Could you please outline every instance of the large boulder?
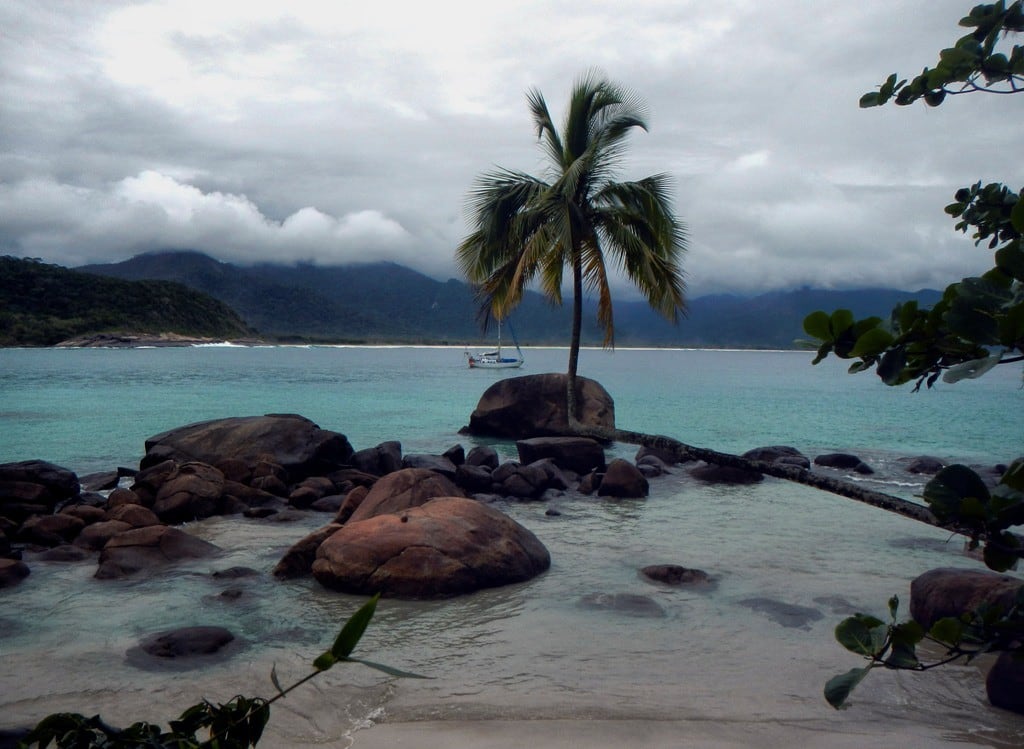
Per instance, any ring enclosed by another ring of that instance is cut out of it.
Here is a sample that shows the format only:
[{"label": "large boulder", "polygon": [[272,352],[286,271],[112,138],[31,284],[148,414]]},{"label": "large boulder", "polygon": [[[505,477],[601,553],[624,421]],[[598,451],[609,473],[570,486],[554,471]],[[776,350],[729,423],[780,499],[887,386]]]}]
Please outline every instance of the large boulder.
[{"label": "large boulder", "polygon": [[983,604],[1001,605],[1007,611],[1024,584],[1022,579],[989,571],[973,569],[937,568],[924,573],[913,580],[911,586],[910,611],[912,618],[928,630],[939,619],[947,617],[958,617],[962,614],[976,609]]},{"label": "large boulder", "polygon": [[141,463],[143,469],[169,459],[178,462],[196,461],[213,465],[229,459],[237,459],[254,466],[268,458],[285,469],[293,482],[312,475],[325,475],[339,466],[348,462],[353,450],[346,437],[339,433],[322,429],[309,419],[294,414],[275,414],[263,416],[226,418],[187,425],[150,437],[145,443],[146,454]]},{"label": "large boulder", "polygon": [[101,579],[116,579],[142,572],[153,571],[170,563],[185,559],[211,558],[221,552],[220,548],[176,528],[165,526],[149,526],[123,532],[109,539],[100,555],[98,569],[94,577]]},{"label": "large boulder", "polygon": [[757,483],[763,481],[763,474],[749,470],[716,464],[703,463],[689,470],[690,475],[702,482],[716,484],[741,485]]},{"label": "large boulder", "polygon": [[390,473],[377,481],[346,522],[352,523],[379,515],[399,512],[424,504],[431,499],[443,496],[463,496],[462,491],[451,481],[442,475],[426,469],[408,468]]},{"label": "large boulder", "polygon": [[[519,439],[541,436],[556,436],[569,434],[566,406],[567,375],[548,373],[503,379],[490,386],[481,397],[465,430],[471,434]],[[615,428],[614,400],[598,382],[582,377],[576,377],[576,396],[580,422],[586,425]]]},{"label": "large boulder", "polygon": [[527,580],[550,567],[550,554],[533,533],[492,507],[462,497],[441,497],[397,515],[385,514],[359,522],[349,522],[320,545],[312,569],[314,577],[325,587],[355,594],[381,593],[386,596],[410,598],[445,597]]}]

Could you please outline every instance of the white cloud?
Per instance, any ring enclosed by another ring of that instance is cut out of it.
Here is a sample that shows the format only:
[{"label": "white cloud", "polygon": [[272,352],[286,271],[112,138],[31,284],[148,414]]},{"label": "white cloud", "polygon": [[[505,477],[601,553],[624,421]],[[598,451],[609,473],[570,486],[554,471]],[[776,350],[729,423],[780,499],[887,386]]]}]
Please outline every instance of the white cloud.
[{"label": "white cloud", "polygon": [[398,261],[443,278],[455,274],[452,253],[463,233],[465,197],[476,175],[496,165],[537,173],[543,166],[525,103],[525,89],[539,87],[558,117],[574,76],[595,66],[638,93],[647,105],[651,131],[632,138],[623,177],[667,171],[676,181],[678,213],[690,226],[692,249],[686,263],[692,292],[770,289],[794,284],[936,286],[985,266],[991,256],[955,233],[942,208],[956,188],[979,179],[1024,183],[1024,164],[1015,158],[1024,97],[957,97],[943,106],[858,110],[857,99],[893,71],[913,73],[958,36],[963,0],[866,0],[809,11],[805,2],[641,0],[627,7],[600,0],[583,4],[554,0],[499,4],[446,0],[419,5],[390,0],[368,3],[172,0],[56,4],[48,0],[10,0],[0,6],[0,250],[72,265],[168,247],[189,247],[235,262],[293,259],[326,263],[372,258]]}]

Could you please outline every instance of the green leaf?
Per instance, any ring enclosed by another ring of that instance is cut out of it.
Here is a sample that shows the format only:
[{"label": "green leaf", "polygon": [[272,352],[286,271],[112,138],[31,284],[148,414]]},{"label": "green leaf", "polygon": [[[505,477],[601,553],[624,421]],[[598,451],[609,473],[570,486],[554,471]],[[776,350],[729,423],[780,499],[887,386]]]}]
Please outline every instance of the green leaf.
[{"label": "green leaf", "polygon": [[913,646],[901,643],[894,643],[893,647],[889,655],[886,659],[885,664],[890,667],[904,669],[916,669],[921,665]]},{"label": "green leaf", "polygon": [[1019,548],[1018,542],[1012,534],[1003,532],[990,539],[984,548],[983,555],[986,566],[998,572],[1003,572],[1012,568],[1019,558],[1015,550]]},{"label": "green leaf", "polygon": [[882,356],[877,369],[877,373],[884,383],[888,385],[896,385],[903,383],[902,374],[906,364],[906,352],[903,346],[899,346],[889,350]]},{"label": "green leaf", "polygon": [[870,92],[865,94],[859,99],[859,108],[869,108],[879,106],[883,103],[880,98],[879,92]]},{"label": "green leaf", "polygon": [[962,638],[964,630],[964,624],[959,619],[952,617],[945,617],[935,622],[929,631],[929,636],[941,643],[948,646],[955,646],[959,644]]},{"label": "green leaf", "polygon": [[891,334],[879,327],[875,327],[862,334],[857,340],[851,352],[851,356],[860,357],[878,355],[887,349],[892,343],[894,339]]},{"label": "green leaf", "polygon": [[830,316],[825,312],[820,310],[811,313],[803,320],[803,328],[806,333],[814,338],[825,341],[832,341],[832,336],[830,330]]},{"label": "green leaf", "polygon": [[1022,191],[1021,195],[1011,211],[1010,218],[1013,228],[1019,232],[1024,233],[1024,191]]},{"label": "green leaf", "polygon": [[1024,492],[1024,459],[1016,459],[1008,468],[1001,478],[1000,483],[1018,491]]},{"label": "green leaf", "polygon": [[831,316],[829,324],[831,335],[829,340],[834,340],[854,324],[854,317],[852,311],[845,309],[834,310]]},{"label": "green leaf", "polygon": [[990,498],[990,493],[985,483],[976,472],[964,465],[954,464],[941,469],[926,485],[923,492],[923,497],[938,517],[942,520],[963,520],[966,513],[970,508],[970,500],[985,506]]},{"label": "green leaf", "polygon": [[871,669],[871,666],[860,668],[856,668],[832,678],[825,684],[824,693],[826,701],[834,708],[841,709],[855,687],[861,682]]},{"label": "green leaf", "polygon": [[862,614],[857,614],[842,621],[836,626],[834,634],[836,640],[846,649],[859,655],[874,658],[884,646],[885,640],[885,623],[874,617]]},{"label": "green leaf", "polygon": [[365,631],[375,612],[376,605],[380,597],[378,592],[357,611],[347,621],[332,646],[330,653],[337,659],[347,658],[355,648]]}]

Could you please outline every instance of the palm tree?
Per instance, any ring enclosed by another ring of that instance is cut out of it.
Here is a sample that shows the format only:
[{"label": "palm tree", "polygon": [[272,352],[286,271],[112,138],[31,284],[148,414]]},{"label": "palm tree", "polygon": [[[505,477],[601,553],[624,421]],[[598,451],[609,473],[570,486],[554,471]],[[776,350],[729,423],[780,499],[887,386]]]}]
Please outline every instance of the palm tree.
[{"label": "palm tree", "polygon": [[521,301],[524,291],[534,280],[549,299],[561,305],[564,268],[572,273],[573,315],[567,382],[567,409],[570,427],[576,425],[575,383],[578,365],[584,288],[597,293],[597,314],[607,348],[615,345],[608,258],[634,283],[656,311],[675,323],[684,307],[684,284],[680,261],[687,247],[684,225],[673,216],[668,176],[660,173],[637,181],[618,182],[613,179],[625,150],[626,139],[633,127],[647,130],[640,103],[634,94],[590,71],[575,82],[561,133],[556,129],[540,90],[530,89],[527,98],[537,134],[549,162],[544,178],[502,168],[480,175],[470,194],[472,232],[459,245],[455,258],[468,280],[477,285],[487,313],[501,320]]}]

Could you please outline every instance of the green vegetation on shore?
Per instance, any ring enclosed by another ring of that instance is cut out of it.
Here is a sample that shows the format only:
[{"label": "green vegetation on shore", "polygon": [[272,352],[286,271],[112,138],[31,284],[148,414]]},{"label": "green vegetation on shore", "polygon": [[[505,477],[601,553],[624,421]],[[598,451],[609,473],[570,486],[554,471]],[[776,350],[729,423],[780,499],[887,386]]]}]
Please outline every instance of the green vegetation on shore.
[{"label": "green vegetation on shore", "polygon": [[125,332],[154,335],[171,334],[184,337],[230,339],[251,337],[255,334],[236,313],[222,302],[178,283],[163,281],[126,281],[74,271],[35,260],[0,256],[0,346],[51,346],[71,338],[102,333]]}]

